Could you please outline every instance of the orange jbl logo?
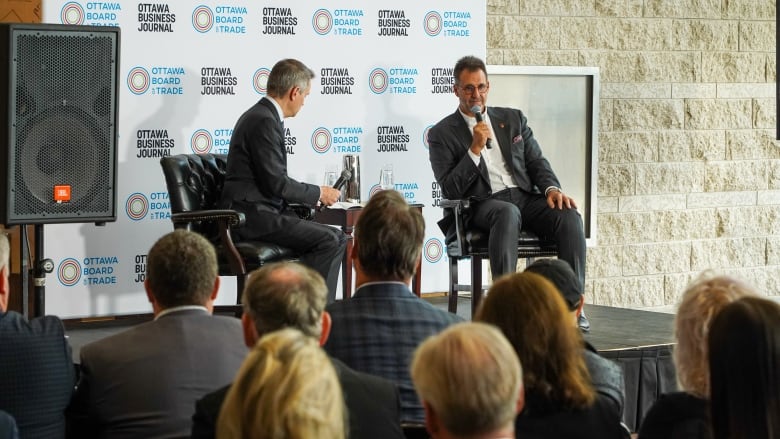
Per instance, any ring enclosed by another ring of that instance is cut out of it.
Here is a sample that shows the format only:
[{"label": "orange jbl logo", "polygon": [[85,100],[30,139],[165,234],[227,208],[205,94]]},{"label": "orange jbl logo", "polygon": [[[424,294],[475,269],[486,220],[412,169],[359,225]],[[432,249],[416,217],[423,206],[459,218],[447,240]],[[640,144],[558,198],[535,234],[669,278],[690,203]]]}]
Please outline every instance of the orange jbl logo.
[{"label": "orange jbl logo", "polygon": [[54,201],[59,203],[64,202],[69,202],[71,199],[71,186],[67,185],[55,185],[54,188]]}]

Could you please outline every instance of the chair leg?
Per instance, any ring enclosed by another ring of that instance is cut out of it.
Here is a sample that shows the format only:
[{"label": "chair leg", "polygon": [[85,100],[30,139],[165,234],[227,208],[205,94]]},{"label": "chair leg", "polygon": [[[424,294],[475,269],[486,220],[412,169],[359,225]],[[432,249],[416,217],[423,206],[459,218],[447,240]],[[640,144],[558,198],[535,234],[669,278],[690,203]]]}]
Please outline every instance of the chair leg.
[{"label": "chair leg", "polygon": [[451,313],[456,314],[457,312],[458,290],[457,286],[458,282],[458,259],[454,257],[449,257],[449,275],[450,279],[449,286],[449,296],[448,311]]},{"label": "chair leg", "polygon": [[475,315],[482,297],[482,258],[477,256],[472,256],[471,271],[471,295],[472,293],[471,302],[471,306],[472,319]]}]

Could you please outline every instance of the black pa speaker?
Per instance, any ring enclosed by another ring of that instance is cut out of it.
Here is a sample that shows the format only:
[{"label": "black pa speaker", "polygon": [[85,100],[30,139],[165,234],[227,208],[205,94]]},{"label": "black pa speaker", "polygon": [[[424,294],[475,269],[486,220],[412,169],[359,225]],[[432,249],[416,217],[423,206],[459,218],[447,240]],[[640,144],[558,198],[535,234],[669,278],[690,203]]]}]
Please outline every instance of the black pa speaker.
[{"label": "black pa speaker", "polygon": [[0,86],[7,98],[0,106],[0,225],[87,222],[101,223],[116,220],[116,164],[119,50],[120,29],[116,27],[2,23],[0,27]]}]

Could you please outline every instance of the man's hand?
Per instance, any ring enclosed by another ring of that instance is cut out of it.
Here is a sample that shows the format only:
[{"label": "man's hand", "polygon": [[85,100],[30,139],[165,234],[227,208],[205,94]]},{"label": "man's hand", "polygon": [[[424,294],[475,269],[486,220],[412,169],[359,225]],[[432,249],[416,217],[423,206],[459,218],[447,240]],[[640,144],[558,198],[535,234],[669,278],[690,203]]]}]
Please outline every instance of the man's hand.
[{"label": "man's hand", "polygon": [[472,143],[470,148],[472,153],[476,155],[480,155],[486,144],[488,139],[490,138],[490,130],[486,122],[484,121],[478,123],[474,126]]},{"label": "man's hand", "polygon": [[555,208],[557,207],[560,211],[563,207],[570,208],[578,208],[574,200],[566,195],[560,190],[555,189],[548,192],[547,197],[547,203],[550,208]]},{"label": "man's hand", "polygon": [[341,194],[340,190],[338,190],[330,186],[320,186],[321,192],[320,198],[320,202],[324,205],[328,206],[332,205],[338,201]]}]

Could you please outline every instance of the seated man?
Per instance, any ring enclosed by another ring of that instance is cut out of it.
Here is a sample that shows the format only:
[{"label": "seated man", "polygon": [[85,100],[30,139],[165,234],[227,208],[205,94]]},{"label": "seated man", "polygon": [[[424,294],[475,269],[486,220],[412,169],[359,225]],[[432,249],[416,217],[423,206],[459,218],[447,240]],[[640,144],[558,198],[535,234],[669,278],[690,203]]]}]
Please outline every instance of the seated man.
[{"label": "seated man", "polygon": [[[243,294],[244,313],[242,317],[245,344],[251,348],[264,335],[286,328],[295,328],[322,344],[328,339],[331,323],[330,315],[325,311],[327,288],[321,276],[314,270],[294,262],[285,262],[267,265],[253,272]],[[393,383],[381,378],[354,371],[338,360],[331,358],[341,384],[348,412],[349,438],[403,438],[400,423],[400,402],[398,390]],[[193,422],[192,439],[214,439],[217,418],[230,386],[226,386],[197,401]]]},{"label": "seated man", "polygon": [[450,327],[438,334],[429,338],[416,350],[411,366],[412,379],[425,409],[426,427],[433,438],[514,438],[514,418],[523,409],[524,401],[521,366],[513,347],[502,333],[493,326],[481,323],[461,323]]},{"label": "seated man", "polygon": [[212,316],[213,303],[217,296],[219,284],[215,249],[204,237],[192,232],[177,230],[160,238],[149,251],[144,285],[155,316],[155,320],[87,345],[81,349],[81,377],[69,413],[69,434],[76,438],[95,437],[127,438],[186,437],[190,434],[192,407],[197,399],[232,380],[248,351],[241,341],[242,331],[240,321],[232,317]]},{"label": "seated man", "polygon": [[[516,271],[518,255],[517,241],[521,227],[553,240],[557,244],[559,258],[570,264],[576,274],[580,284],[584,285],[586,261],[586,245],[583,225],[574,200],[563,193],[557,178],[528,125],[526,117],[519,109],[486,106],[490,87],[486,66],[481,59],[471,56],[459,59],[454,68],[454,94],[459,100],[459,108],[429,130],[429,156],[433,172],[445,198],[452,199],[470,199],[474,201],[470,216],[465,219],[467,227],[475,227],[489,232],[488,252],[493,279]],[[445,218],[439,223],[446,235],[455,234],[452,212],[445,212]],[[580,330],[587,331],[591,326],[582,312],[579,319]]]},{"label": "seated man", "polygon": [[408,205],[401,194],[391,189],[375,193],[363,209],[357,221],[354,234],[353,258],[356,274],[356,291],[351,299],[330,304],[327,308],[333,319],[331,335],[324,347],[329,354],[341,360],[354,369],[392,380],[400,387],[402,402],[402,421],[422,424],[424,415],[409,375],[409,364],[413,353],[422,340],[463,319],[458,316],[439,309],[414,295],[408,287],[420,259],[424,233],[424,220],[419,210]]},{"label": "seated man", "polygon": [[0,410],[8,412],[14,419],[22,438],[63,438],[65,434],[65,421],[64,412],[73,393],[75,376],[70,347],[64,335],[64,329],[59,317],[47,316],[28,320],[23,316],[7,309],[10,292],[9,277],[9,243],[0,225]]}]

